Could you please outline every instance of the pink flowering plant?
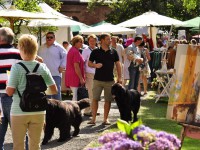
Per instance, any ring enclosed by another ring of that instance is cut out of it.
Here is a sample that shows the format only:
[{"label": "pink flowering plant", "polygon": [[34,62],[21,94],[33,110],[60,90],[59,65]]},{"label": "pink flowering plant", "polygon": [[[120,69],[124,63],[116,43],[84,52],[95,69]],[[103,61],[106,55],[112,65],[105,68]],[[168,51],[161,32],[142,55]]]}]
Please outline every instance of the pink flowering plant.
[{"label": "pink flowering plant", "polygon": [[134,123],[130,124],[125,121],[118,119],[117,124],[118,127],[120,131],[107,133],[102,136],[99,139],[99,143],[103,145],[100,147],[94,148],[90,148],[87,150],[176,150],[180,149],[181,145],[181,141],[174,135],[163,131],[157,131],[150,128],[146,126],[142,125],[142,121],[140,120]]}]

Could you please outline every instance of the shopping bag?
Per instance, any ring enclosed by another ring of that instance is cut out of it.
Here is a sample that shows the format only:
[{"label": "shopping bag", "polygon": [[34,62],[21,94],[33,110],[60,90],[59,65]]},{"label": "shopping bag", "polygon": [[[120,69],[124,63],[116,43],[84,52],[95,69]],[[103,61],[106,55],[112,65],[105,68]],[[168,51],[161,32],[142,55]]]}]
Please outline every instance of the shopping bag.
[{"label": "shopping bag", "polygon": [[88,89],[84,86],[86,85],[78,87],[77,94],[77,99],[78,101],[85,98],[89,98],[88,93]]}]

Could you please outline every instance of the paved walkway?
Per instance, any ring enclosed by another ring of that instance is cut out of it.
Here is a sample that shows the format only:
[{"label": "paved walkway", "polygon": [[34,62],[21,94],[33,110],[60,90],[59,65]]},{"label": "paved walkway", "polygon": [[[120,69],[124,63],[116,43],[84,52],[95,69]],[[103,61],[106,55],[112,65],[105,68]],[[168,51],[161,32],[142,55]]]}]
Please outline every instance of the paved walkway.
[{"label": "paved walkway", "polygon": [[[64,142],[57,142],[58,137],[59,135],[59,131],[56,129],[55,128],[54,135],[51,140],[47,145],[43,146],[42,145],[42,149],[57,150],[83,150],[85,146],[86,146],[92,141],[98,139],[99,135],[99,131],[103,131],[105,128],[106,127],[101,125],[101,124],[103,120],[103,106],[104,102],[103,100],[99,102],[99,107],[98,111],[100,114],[100,116],[97,116],[96,123],[96,125],[94,126],[88,125],[87,123],[90,119],[89,117],[83,116],[83,121],[80,128],[81,128],[80,134],[76,137],[74,137],[68,141]],[[111,107],[111,109],[109,115],[109,119],[112,125],[113,124],[114,124],[119,117],[119,112],[117,106],[115,102],[112,102]],[[12,139],[10,129],[9,127],[6,137],[5,144],[5,150],[12,150]]]}]

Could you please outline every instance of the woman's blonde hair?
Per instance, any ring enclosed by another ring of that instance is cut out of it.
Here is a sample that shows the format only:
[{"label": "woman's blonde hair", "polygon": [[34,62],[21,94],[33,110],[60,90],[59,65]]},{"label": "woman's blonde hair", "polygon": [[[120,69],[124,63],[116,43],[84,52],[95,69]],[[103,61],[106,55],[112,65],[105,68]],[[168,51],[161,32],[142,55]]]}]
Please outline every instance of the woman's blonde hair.
[{"label": "woman's blonde hair", "polygon": [[37,53],[38,49],[37,38],[35,36],[27,34],[23,34],[19,39],[18,42],[18,46],[19,50],[24,52],[25,55],[31,56],[35,56]]},{"label": "woman's blonde hair", "polygon": [[74,45],[80,41],[84,42],[82,41],[84,41],[82,36],[81,35],[77,35],[73,37],[71,41],[72,46],[76,46]]}]

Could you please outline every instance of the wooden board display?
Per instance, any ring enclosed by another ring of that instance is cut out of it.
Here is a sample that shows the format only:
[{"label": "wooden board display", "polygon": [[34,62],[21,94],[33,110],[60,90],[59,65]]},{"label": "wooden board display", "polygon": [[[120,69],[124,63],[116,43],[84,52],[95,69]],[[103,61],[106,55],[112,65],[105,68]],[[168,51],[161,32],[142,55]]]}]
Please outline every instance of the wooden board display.
[{"label": "wooden board display", "polygon": [[186,123],[194,122],[196,113],[198,112],[199,118],[198,118],[200,121],[200,107],[197,109],[197,102],[199,98],[199,94],[200,88],[199,84],[200,80],[200,46],[195,46],[184,44],[179,44],[177,50],[176,54],[175,67],[174,81],[172,83],[170,87],[170,93],[167,112],[167,117],[168,119],[172,119],[181,122],[188,122]]}]

